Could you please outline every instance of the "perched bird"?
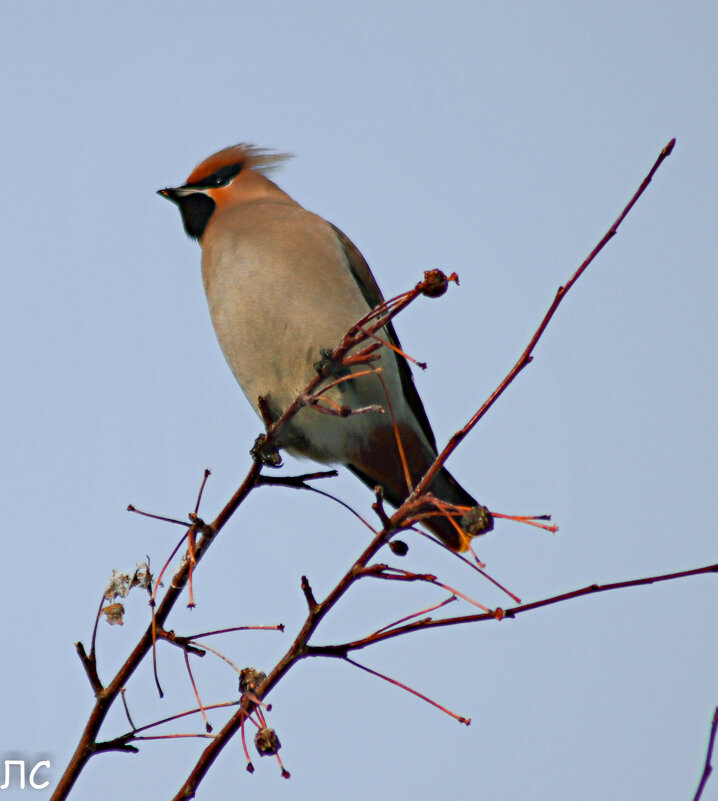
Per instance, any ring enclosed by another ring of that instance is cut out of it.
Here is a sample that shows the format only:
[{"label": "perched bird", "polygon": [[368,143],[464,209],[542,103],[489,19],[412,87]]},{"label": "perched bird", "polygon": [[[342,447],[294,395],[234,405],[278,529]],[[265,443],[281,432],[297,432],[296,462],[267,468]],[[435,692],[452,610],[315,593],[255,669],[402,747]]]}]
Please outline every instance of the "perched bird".
[{"label": "perched bird", "polygon": [[[216,335],[229,366],[252,406],[260,413],[260,397],[276,420],[315,375],[321,351],[334,348],[352,325],[384,299],[362,254],[338,228],[300,205],[267,177],[268,170],[287,157],[240,143],[217,152],[196,166],[182,187],[158,190],[160,194],[178,205],[187,234],[201,244],[203,282]],[[397,430],[414,487],[437,456],[436,441],[405,357],[383,345],[373,366],[381,366],[381,377],[374,374],[344,381],[326,393],[338,405],[355,409],[376,405],[385,410],[339,417],[306,406],[281,430],[278,445],[293,454],[323,462],[344,464],[371,488],[381,484],[387,502],[399,507],[410,491],[397,444]],[[429,488],[440,500],[463,507],[477,507],[477,503],[443,467]],[[471,536],[445,516],[432,516],[422,522],[452,550],[465,551]],[[400,346],[391,323],[379,333],[396,347]],[[367,370],[367,364],[350,368],[355,372]]]}]

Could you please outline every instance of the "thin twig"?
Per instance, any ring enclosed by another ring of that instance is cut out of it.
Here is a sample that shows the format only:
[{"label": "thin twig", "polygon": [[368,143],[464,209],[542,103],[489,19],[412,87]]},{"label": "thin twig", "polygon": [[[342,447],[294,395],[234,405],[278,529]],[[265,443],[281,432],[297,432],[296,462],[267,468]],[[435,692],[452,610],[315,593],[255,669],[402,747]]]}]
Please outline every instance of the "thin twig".
[{"label": "thin twig", "polygon": [[131,717],[126,699],[126,689],[122,688],[120,691],[120,695],[126,716],[131,727],[133,731],[136,731],[136,727]]},{"label": "thin twig", "polygon": [[374,535],[377,533],[375,528],[359,513],[347,503],[331,493],[313,487],[309,487],[309,490],[314,493],[322,496],[338,504],[351,513],[355,517]]},{"label": "thin twig", "polygon": [[305,598],[310,614],[314,612],[318,605],[308,580],[306,576],[302,575],[301,580],[301,588]]},{"label": "thin twig", "polygon": [[470,568],[484,577],[512,599],[516,604],[521,603],[521,599],[495,579],[478,565],[483,563],[477,564],[466,558],[463,554],[455,552],[446,545],[431,535],[419,529],[413,529],[421,535],[435,543],[447,551],[470,567]]},{"label": "thin twig", "polygon": [[277,477],[265,475],[260,476],[258,482],[258,486],[281,486],[309,491],[327,498],[340,505],[353,515],[375,535],[377,531],[351,506],[336,496],[326,491],[305,483],[306,481],[321,478],[325,478],[336,477],[338,474],[336,470],[324,471],[299,476]]},{"label": "thin twig", "polygon": [[278,476],[260,475],[257,481],[257,486],[282,486],[300,489],[314,489],[306,483],[307,481],[327,478],[333,478],[338,476],[338,470],[330,470],[328,471],[320,471],[293,476]]},{"label": "thin twig", "polygon": [[564,286],[559,287],[553,301],[526,348],[508,374],[466,424],[454,434],[432,464],[407,500],[409,502],[423,494],[428,488],[448,458],[467,435],[485,415],[522,370],[532,361],[532,354],[535,347],[565,296],[608,242],[615,236],[620,225],[648,186],[663,162],[672,152],[676,142],[675,137],[664,147],[647,175],[631,199],[606,233]]},{"label": "thin twig", "polygon": [[96,695],[104,689],[97,672],[96,663],[94,656],[88,656],[81,641],[77,641],[75,645],[76,650],[92,688]]},{"label": "thin twig", "polygon": [[210,646],[205,643],[194,640],[194,644],[199,647],[203,648],[217,656],[224,661],[239,675],[241,675],[241,669],[236,666],[229,658],[225,656],[219,651]]},{"label": "thin twig", "polygon": [[702,775],[696,792],[693,801],[699,801],[712,770],[711,760],[718,727],[718,707],[716,707],[713,717],[710,732],[708,746]]},{"label": "thin twig", "polygon": [[[421,615],[425,615],[458,600],[456,595],[451,595],[450,597],[432,606],[401,618],[378,629],[374,634],[380,633],[384,631],[389,630],[399,625],[415,618]],[[432,618],[425,618],[426,620],[430,620]]]},{"label": "thin twig", "polygon": [[103,593],[94,622],[93,630],[91,640],[91,645],[89,657],[94,665],[96,665],[96,641],[99,623],[102,614],[102,610],[106,599],[104,593]]},{"label": "thin twig", "polygon": [[404,684],[381,673],[365,666],[345,656],[343,660],[362,670],[367,672],[403,689],[442,711],[459,722],[467,726],[471,724],[471,719],[459,715],[453,712],[421,693]]},{"label": "thin twig", "polygon": [[208,469],[205,469],[203,477],[198,494],[194,510],[194,515],[197,516],[199,512],[199,509],[203,493],[208,479],[212,472]]},{"label": "thin twig", "polygon": [[185,639],[188,641],[215,635],[240,631],[255,630],[274,630],[283,632],[285,628],[284,624],[276,624],[272,625],[256,625],[238,626],[221,629],[202,632],[190,635],[186,635]]},{"label": "thin twig", "polygon": [[189,653],[187,648],[183,648],[185,664],[190,680],[192,688],[204,721],[206,730],[208,733],[212,732],[212,727],[208,720],[205,709],[200,697],[199,692],[194,679],[189,660]]},{"label": "thin twig", "polygon": [[[142,726],[136,728],[122,736],[125,739],[130,739],[136,734],[167,723],[192,715],[201,713],[202,709],[198,707],[184,712],[178,713]],[[208,711],[215,709],[237,706],[239,701],[228,701],[205,706],[204,709]]]},{"label": "thin twig", "polygon": [[424,631],[435,628],[493,620],[512,618],[529,611],[581,597],[604,592],[624,589],[711,573],[718,573],[718,563],[690,570],[601,585],[595,584],[570,592],[510,608],[505,610],[500,608],[484,613],[458,616],[436,620],[420,621],[370,635],[359,640],[328,646],[306,646],[305,653],[309,656],[335,655],[361,649],[385,640],[417,631]]}]

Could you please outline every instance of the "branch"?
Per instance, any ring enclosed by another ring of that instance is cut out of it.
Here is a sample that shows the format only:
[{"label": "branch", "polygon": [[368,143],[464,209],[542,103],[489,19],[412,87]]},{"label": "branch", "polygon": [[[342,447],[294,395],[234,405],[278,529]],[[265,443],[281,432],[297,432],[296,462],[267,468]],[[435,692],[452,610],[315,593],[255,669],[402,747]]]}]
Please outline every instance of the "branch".
[{"label": "branch", "polygon": [[699,801],[712,770],[711,760],[718,726],[718,706],[715,710],[710,731],[709,740],[705,761],[704,768],[699,785],[692,801]]},{"label": "branch", "polygon": [[96,663],[93,651],[92,656],[88,656],[85,651],[83,644],[79,641],[75,643],[76,651],[80,659],[92,688],[96,695],[102,691],[103,687],[98,675]]},{"label": "branch", "polygon": [[[560,286],[552,303],[523,353],[504,379],[466,424],[452,436],[445,447],[435,460],[407,500],[407,504],[424,493],[448,458],[468,434],[485,415],[523,369],[531,363],[533,350],[542,336],[558,307],[569,291],[609,241],[615,236],[620,225],[648,186],[663,162],[672,152],[677,141],[674,137],[663,149],[654,164],[629,202],[597,245],[564,286]],[[397,512],[394,519],[400,519]]]},{"label": "branch", "polygon": [[359,640],[335,645],[323,646],[308,646],[305,651],[306,656],[335,656],[366,647],[385,640],[422,630],[490,620],[502,620],[506,618],[514,618],[520,614],[537,609],[588,595],[668,581],[710,573],[718,573],[718,563],[691,570],[602,585],[595,584],[569,592],[530,603],[517,606],[505,610],[500,608],[488,612],[445,618],[439,620],[425,619],[387,630],[379,631]]},{"label": "branch", "polygon": [[459,722],[467,726],[471,724],[471,719],[459,715],[449,710],[445,707],[423,694],[406,685],[379,672],[369,668],[345,656],[344,661],[356,667],[388,682],[410,693],[447,714]]},{"label": "branch", "polygon": [[330,470],[328,471],[320,471],[294,476],[277,476],[259,475],[257,482],[258,486],[282,486],[299,489],[315,490],[312,486],[306,483],[307,481],[326,478],[338,477],[338,470]]},{"label": "branch", "polygon": [[[349,643],[326,646],[312,646],[307,643],[321,620],[354,581],[358,579],[366,562],[379,547],[377,543],[389,533],[382,531],[322,603],[317,604],[310,612],[305,623],[290,649],[256,690],[256,698],[264,699],[285,674],[300,660],[307,657],[323,656],[337,658],[346,658],[348,652],[360,649],[378,642],[419,630],[427,630],[431,628],[515,617],[522,613],[586,595],[683,578],[708,573],[718,573],[718,563],[691,570],[602,585],[592,585],[560,595],[505,610],[499,609],[486,613],[435,620],[424,620],[371,635],[363,639]],[[237,711],[205,749],[187,779],[173,799],[175,801],[194,797],[199,784],[214,761],[239,728],[249,709],[249,703],[243,702],[241,708]]]}]

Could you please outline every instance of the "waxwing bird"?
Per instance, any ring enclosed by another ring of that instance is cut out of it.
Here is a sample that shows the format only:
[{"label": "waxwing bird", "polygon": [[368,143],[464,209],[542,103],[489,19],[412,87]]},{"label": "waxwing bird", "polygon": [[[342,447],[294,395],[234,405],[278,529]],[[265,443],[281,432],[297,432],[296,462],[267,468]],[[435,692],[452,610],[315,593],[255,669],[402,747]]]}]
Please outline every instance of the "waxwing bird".
[{"label": "waxwing bird", "polygon": [[[203,281],[213,325],[224,356],[245,395],[259,414],[260,395],[276,420],[314,376],[322,350],[334,348],[352,325],[384,299],[362,254],[340,230],[322,218],[304,209],[267,177],[267,170],[288,157],[241,144],[220,151],[198,164],[182,186],[158,191],[179,206],[186,233],[201,244]],[[324,462],[344,464],[371,488],[381,484],[387,501],[398,507],[409,494],[407,478],[396,442],[399,433],[412,486],[417,484],[437,455],[435,438],[405,358],[384,345],[380,350],[381,378],[374,373],[342,382],[327,393],[340,406],[357,409],[369,406],[391,407],[391,415],[378,411],[339,417],[304,406],[280,432],[278,445],[293,454]],[[429,488],[443,502],[472,508],[478,504],[443,467]],[[422,522],[452,550],[466,550],[470,536],[448,517],[436,516]],[[400,347],[392,324],[381,331],[386,340]],[[352,371],[367,370],[362,364]]]}]

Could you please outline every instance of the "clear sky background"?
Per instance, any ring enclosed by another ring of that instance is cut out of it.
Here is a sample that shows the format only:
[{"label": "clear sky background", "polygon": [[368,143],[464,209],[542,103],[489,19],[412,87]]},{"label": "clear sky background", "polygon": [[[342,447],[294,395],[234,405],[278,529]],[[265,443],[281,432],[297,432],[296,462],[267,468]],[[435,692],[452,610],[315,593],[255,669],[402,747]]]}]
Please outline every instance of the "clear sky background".
[{"label": "clear sky background", "polygon": [[[178,213],[154,191],[182,182],[199,159],[240,140],[295,153],[275,179],[301,203],[337,224],[359,245],[387,296],[411,287],[430,266],[460,273],[461,285],[439,301],[421,300],[396,322],[404,346],[430,368],[416,379],[439,441],[444,441],[487,396],[520,353],[556,291],[605,232],[670,137],[678,146],[620,232],[566,300],[536,351],[534,362],[453,457],[449,467],[480,500],[501,513],[553,513],[558,535],[503,522],[476,546],[493,574],[528,602],[583,586],[696,567],[717,561],[716,270],[718,203],[717,6],[710,2],[314,2],[128,2],[6,3],[3,10],[1,155],[3,182],[2,398],[3,524],[0,690],[2,758],[51,759],[53,783],[73,750],[93,699],[72,642],[89,641],[95,609],[111,569],[131,569],[148,554],[158,567],[176,541],[178,530],[127,514],[126,504],[181,517],[191,510],[204,467],[213,470],[202,510],[211,519],[249,468],[248,451],[260,427],[222,359],[208,317],[199,274],[199,249],[182,231]],[[202,787],[198,798],[543,800],[691,798],[701,772],[712,711],[718,701],[718,578],[704,577],[587,598],[501,622],[424,633],[365,651],[359,658],[474,720],[468,729],[391,685],[337,662],[304,662],[270,696],[290,782],[284,782],[272,760],[255,758],[255,775],[246,775],[239,740],[225,751]],[[261,489],[222,533],[196,577],[197,610],[179,609],[169,624],[182,633],[240,624],[285,622],[287,633],[232,634],[213,642],[238,664],[268,669],[282,655],[304,615],[299,576],[307,572],[318,596],[326,592],[368,542],[365,530],[337,506],[309,494]],[[143,744],[141,754],[96,757],[76,787],[74,799],[168,798],[201,752],[201,740]],[[330,643],[365,633],[444,597],[437,589],[377,583],[355,590],[320,630],[315,641]],[[195,705],[179,651],[158,649],[166,699],[157,701],[148,664],[127,685],[128,702],[138,725]],[[507,598],[428,542],[412,539],[404,568],[432,572],[489,605],[507,605]],[[149,619],[145,597],[130,598],[126,626],[99,630],[100,674],[108,679]],[[235,675],[209,655],[194,668],[206,703],[237,697]],[[369,515],[371,494],[349,474],[331,489]],[[128,729],[117,709],[102,732],[109,738]],[[703,798],[718,799],[715,776]],[[307,467],[287,459],[288,472]]]}]

